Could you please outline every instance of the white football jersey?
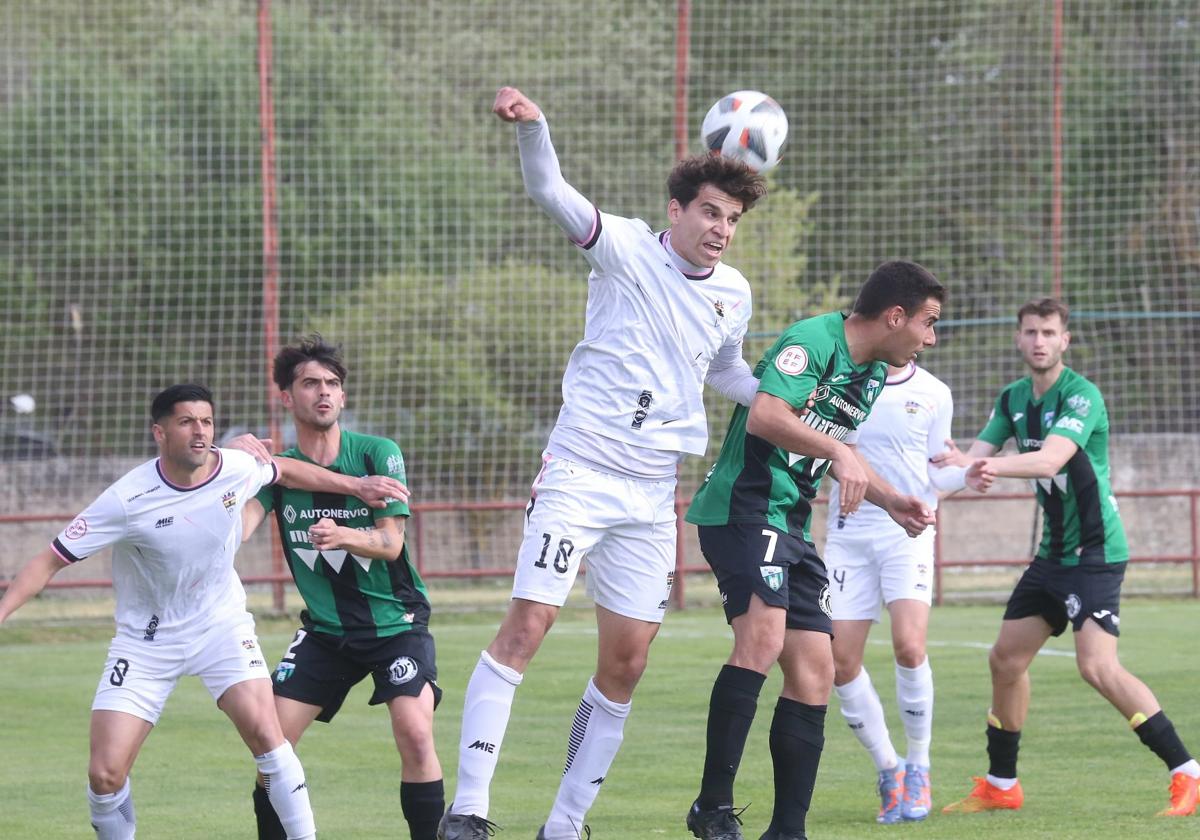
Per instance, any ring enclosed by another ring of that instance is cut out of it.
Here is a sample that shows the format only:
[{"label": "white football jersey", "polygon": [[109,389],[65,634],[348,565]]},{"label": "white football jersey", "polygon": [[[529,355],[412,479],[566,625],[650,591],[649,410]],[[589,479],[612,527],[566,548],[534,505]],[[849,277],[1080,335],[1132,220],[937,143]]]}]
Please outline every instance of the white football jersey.
[{"label": "white football jersey", "polygon": [[562,381],[563,403],[557,425],[580,429],[641,448],[704,455],[708,433],[702,388],[711,363],[726,344],[740,347],[751,315],[751,289],[741,272],[722,263],[701,275],[684,274],[675,264],[667,244],[668,232],[655,234],[645,222],[599,212],[592,238],[580,245],[591,265],[584,337],[573,350]]},{"label": "white football jersey", "polygon": [[112,546],[112,569],[116,606],[115,617],[118,634],[150,641],[173,642],[191,638],[216,621],[245,611],[245,592],[234,569],[234,557],[242,538],[241,511],[261,488],[274,482],[278,476],[274,463],[260,464],[250,455],[239,450],[217,449],[218,465],[207,481],[193,487],[177,487],[165,478],[156,459],[140,465],[115,482],[57,536],[51,546],[64,562],[76,563],[105,548]]},{"label": "white football jersey", "polygon": [[[921,498],[931,510],[937,508],[938,494],[930,479],[930,458],[946,449],[945,440],[950,437],[953,407],[950,388],[927,371],[912,363],[900,374],[888,377],[886,384],[866,420],[858,428],[857,449],[877,473],[900,492]],[[883,509],[864,501],[856,513],[842,521],[842,530],[880,527],[884,524],[901,529]],[[839,529],[839,486],[835,481],[831,486],[827,535],[834,539]]]}]

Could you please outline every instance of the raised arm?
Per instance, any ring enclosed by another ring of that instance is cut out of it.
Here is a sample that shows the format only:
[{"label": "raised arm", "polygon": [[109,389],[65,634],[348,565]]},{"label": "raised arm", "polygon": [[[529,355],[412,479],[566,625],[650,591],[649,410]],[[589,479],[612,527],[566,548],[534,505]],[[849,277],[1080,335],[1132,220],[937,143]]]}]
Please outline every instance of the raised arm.
[{"label": "raised arm", "polygon": [[596,208],[563,178],[556,153],[551,141],[548,125],[539,107],[515,87],[503,87],[498,92],[492,108],[494,114],[503,121],[517,124],[517,135],[523,178],[527,194],[561,227],[571,240],[577,243],[585,243],[594,231],[596,220]]},{"label": "raised arm", "polygon": [[8,617],[31,598],[41,592],[57,572],[65,566],[64,561],[48,546],[27,562],[12,580],[0,602],[0,623],[4,622]]}]

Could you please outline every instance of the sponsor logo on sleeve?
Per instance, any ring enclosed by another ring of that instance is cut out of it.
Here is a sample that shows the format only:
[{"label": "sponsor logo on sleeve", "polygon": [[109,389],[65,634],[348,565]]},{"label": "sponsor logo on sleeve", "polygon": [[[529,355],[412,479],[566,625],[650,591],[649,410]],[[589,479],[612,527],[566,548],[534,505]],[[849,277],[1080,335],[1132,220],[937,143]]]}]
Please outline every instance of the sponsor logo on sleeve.
[{"label": "sponsor logo on sleeve", "polygon": [[1054,425],[1054,429],[1065,429],[1076,433],[1077,434],[1082,434],[1084,429],[1083,422],[1077,418],[1069,416],[1062,416]]},{"label": "sponsor logo on sleeve", "polygon": [[775,365],[778,370],[785,375],[794,376],[804,372],[808,365],[808,354],[802,345],[792,345],[782,349],[775,359]]}]

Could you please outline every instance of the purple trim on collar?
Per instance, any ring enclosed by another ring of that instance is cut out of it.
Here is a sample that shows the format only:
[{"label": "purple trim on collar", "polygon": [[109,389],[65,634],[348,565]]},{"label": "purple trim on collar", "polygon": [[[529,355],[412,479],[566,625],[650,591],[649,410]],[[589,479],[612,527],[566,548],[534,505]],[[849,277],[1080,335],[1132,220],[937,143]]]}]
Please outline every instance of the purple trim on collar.
[{"label": "purple trim on collar", "polygon": [[900,378],[888,377],[885,382],[885,386],[902,384],[908,381],[915,375],[917,368],[915,362],[909,362],[905,370],[895,376]]},{"label": "purple trim on collar", "polygon": [[156,459],[155,466],[157,472],[163,482],[172,489],[182,492],[190,492],[201,488],[212,482],[220,474],[223,464],[223,457],[219,448],[213,447],[210,450],[216,452],[218,459],[218,464],[208,478],[198,484],[190,486],[183,486],[175,484],[166,477],[161,467],[161,459]]},{"label": "purple trim on collar", "polygon": [[[691,280],[705,280],[710,278],[713,274],[715,270],[715,266],[708,269],[704,274],[690,274],[680,269],[675,265],[676,269],[687,278]],[[661,245],[671,254],[673,252],[668,248],[669,230],[663,230],[658,237]],[[675,262],[672,258],[672,266]]]}]

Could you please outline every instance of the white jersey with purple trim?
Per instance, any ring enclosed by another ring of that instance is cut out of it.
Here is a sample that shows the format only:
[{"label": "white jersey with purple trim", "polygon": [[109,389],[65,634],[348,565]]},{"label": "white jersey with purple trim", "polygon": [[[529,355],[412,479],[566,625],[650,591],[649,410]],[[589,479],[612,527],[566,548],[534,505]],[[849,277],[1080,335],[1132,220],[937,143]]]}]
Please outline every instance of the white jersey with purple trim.
[{"label": "white jersey with purple trim", "polygon": [[667,231],[656,235],[645,222],[598,212],[592,237],[580,244],[591,266],[584,337],[573,350],[563,378],[563,406],[556,422],[643,448],[702,455],[706,450],[708,434],[702,387],[711,369],[741,362],[740,348],[751,314],[751,289],[741,272],[721,262],[703,274],[686,274],[674,264]]},{"label": "white jersey with purple trim", "polygon": [[234,567],[234,557],[242,538],[241,509],[262,487],[273,483],[278,475],[274,463],[260,464],[249,454],[236,450],[216,449],[219,463],[209,479],[193,487],[179,487],[164,478],[157,458],[136,467],[109,487],[56,537],[51,546],[65,563],[75,563],[111,546],[117,634],[149,641],[171,642],[194,637],[210,624],[245,611],[245,593]]},{"label": "white jersey with purple trim", "polygon": [[[930,458],[944,450],[951,431],[953,404],[949,387],[927,371],[911,363],[903,371],[888,378],[867,419],[858,428],[857,450],[878,474],[900,492],[920,497],[932,511],[938,506],[938,492],[931,479]],[[855,514],[845,519],[839,528],[839,487],[836,482],[832,486],[829,501],[828,538],[835,538],[839,530],[878,528],[886,524],[901,532],[901,527],[882,509],[864,500]]]}]

